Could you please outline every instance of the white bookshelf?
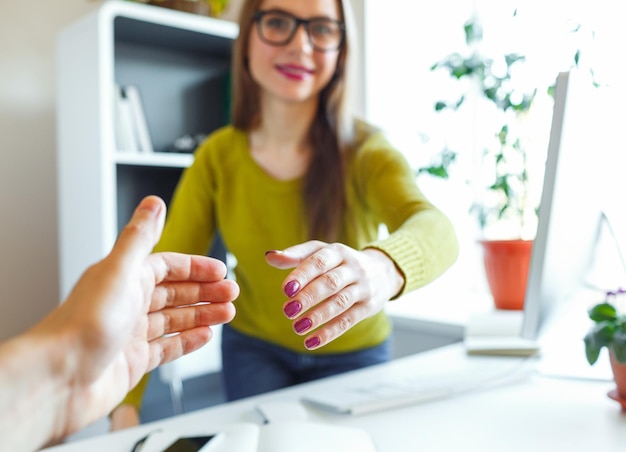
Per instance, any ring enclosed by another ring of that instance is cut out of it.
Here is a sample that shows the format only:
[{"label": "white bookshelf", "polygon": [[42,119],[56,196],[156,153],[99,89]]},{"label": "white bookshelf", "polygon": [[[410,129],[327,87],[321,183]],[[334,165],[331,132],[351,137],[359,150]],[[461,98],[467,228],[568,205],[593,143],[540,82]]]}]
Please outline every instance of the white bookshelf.
[{"label": "white bookshelf", "polygon": [[[193,155],[167,152],[176,138],[186,134],[207,133],[228,122],[229,74],[232,42],[239,31],[234,23],[122,0],[104,2],[99,9],[64,29],[57,39],[57,130],[60,281],[61,299],[65,298],[83,271],[110,251],[121,226],[126,223],[140,199],[149,194],[158,194],[168,202],[181,173],[193,161]],[[155,152],[150,154],[121,152],[115,148],[113,104],[115,82],[122,84],[134,84],[140,89]]]}]

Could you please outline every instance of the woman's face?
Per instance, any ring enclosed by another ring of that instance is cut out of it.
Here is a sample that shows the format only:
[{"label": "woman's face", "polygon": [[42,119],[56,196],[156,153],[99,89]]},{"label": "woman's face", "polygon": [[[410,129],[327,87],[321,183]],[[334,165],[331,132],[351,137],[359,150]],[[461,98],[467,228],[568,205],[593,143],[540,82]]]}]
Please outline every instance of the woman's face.
[{"label": "woman's face", "polygon": [[[284,45],[273,45],[266,42],[259,36],[259,25],[257,21],[250,30],[248,53],[248,65],[252,77],[260,87],[262,99],[274,98],[287,102],[303,102],[317,99],[318,94],[330,81],[336,69],[339,50],[321,51],[315,49],[312,45],[304,25],[299,25],[292,39]],[[264,0],[261,4],[260,11],[277,10],[283,11],[301,19],[322,18],[341,20],[339,8],[336,0]],[[270,25],[279,31],[280,21],[268,21]]]}]

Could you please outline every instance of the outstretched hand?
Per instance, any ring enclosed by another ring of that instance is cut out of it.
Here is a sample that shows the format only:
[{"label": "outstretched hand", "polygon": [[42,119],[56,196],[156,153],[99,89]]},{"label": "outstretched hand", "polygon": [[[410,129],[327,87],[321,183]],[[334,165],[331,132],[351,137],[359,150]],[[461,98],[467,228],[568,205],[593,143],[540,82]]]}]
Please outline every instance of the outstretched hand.
[{"label": "outstretched hand", "polygon": [[295,268],[283,281],[283,290],[289,299],[283,304],[283,313],[292,320],[295,333],[305,336],[304,344],[307,349],[315,349],[323,346],[340,336],[363,319],[370,317],[382,310],[386,302],[400,292],[404,283],[404,278],[391,259],[382,251],[372,248],[359,251],[338,243],[329,244],[319,241],[310,241],[282,250],[273,250],[266,253],[266,262],[277,268],[284,269]]},{"label": "outstretched hand", "polygon": [[59,347],[65,347],[76,355],[64,361],[60,370],[71,383],[72,393],[65,412],[60,414],[56,421],[56,437],[62,437],[105,415],[136,385],[144,374],[158,366],[199,348],[211,339],[210,326],[231,321],[235,312],[232,302],[238,295],[239,289],[235,282],[225,279],[226,267],[221,261],[207,257],[170,253],[150,254],[162,231],[166,208],[163,201],[156,197],[147,197],[139,205],[128,225],[124,228],[110,254],[85,272],[65,302],[39,325],[34,332],[44,334],[48,332],[58,338]]}]

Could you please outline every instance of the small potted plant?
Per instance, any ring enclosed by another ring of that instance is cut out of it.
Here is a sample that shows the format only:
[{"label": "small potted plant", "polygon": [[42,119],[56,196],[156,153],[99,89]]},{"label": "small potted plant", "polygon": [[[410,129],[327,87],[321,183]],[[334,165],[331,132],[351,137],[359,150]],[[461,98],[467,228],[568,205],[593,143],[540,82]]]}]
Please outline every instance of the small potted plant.
[{"label": "small potted plant", "polygon": [[602,348],[606,347],[609,352],[611,367],[617,388],[609,392],[610,397],[616,400],[626,409],[626,315],[618,310],[618,297],[626,292],[621,288],[616,291],[606,293],[605,300],[592,307],[588,312],[589,317],[594,323],[584,338],[585,350],[587,360],[591,366],[597,362]]}]

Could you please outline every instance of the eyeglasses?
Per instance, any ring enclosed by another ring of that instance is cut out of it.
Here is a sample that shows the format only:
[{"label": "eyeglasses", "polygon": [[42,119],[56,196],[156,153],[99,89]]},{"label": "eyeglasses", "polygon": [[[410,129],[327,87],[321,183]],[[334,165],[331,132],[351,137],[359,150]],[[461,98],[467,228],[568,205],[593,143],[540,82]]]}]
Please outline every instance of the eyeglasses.
[{"label": "eyeglasses", "polygon": [[286,45],[292,40],[296,33],[299,26],[303,25],[307,33],[310,43],[315,50],[326,52],[340,49],[344,41],[345,27],[342,22],[335,20],[321,17],[309,19],[302,19],[283,11],[277,10],[267,10],[265,11],[256,11],[254,18],[256,23],[259,36],[263,41],[271,45],[280,46]]}]

